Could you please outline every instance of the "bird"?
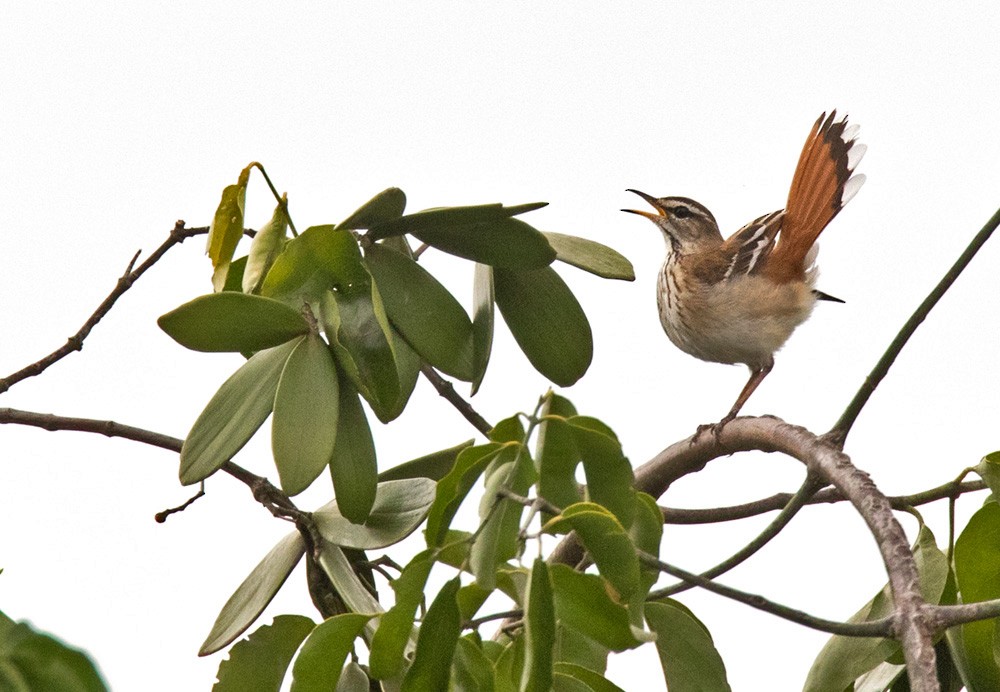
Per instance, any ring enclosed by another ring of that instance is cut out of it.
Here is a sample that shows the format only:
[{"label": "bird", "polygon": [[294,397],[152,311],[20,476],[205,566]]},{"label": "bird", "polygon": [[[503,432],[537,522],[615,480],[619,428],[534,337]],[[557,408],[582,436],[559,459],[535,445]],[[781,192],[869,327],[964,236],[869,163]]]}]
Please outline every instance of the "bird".
[{"label": "bird", "polygon": [[706,206],[687,197],[656,197],[634,189],[626,190],[639,196],[655,211],[621,210],[648,218],[661,230],[668,253],[657,278],[657,300],[660,322],[670,341],[680,350],[704,361],[748,366],[751,375],[729,412],[718,423],[700,426],[692,442],[706,429],[712,429],[718,442],[723,427],[733,420],[774,366],[774,356],[798,326],[808,319],[818,299],[845,302],[815,289],[818,272],[815,262],[818,236],[864,184],[865,175],[853,173],[867,148],[857,140],[858,126],[838,118],[836,111],[821,114],[811,129],[796,166],[785,208],[758,217],[724,240],[715,218]]}]

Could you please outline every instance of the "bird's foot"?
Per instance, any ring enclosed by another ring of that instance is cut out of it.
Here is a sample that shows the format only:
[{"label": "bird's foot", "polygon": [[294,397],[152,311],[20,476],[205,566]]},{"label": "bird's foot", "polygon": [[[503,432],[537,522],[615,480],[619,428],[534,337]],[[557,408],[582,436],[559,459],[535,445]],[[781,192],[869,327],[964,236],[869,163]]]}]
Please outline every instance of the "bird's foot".
[{"label": "bird's foot", "polygon": [[715,439],[716,444],[720,444],[721,440],[721,434],[725,426],[735,418],[735,413],[730,413],[718,422],[713,424],[703,424],[698,426],[694,435],[691,440],[692,445],[698,442],[703,434],[710,432]]}]

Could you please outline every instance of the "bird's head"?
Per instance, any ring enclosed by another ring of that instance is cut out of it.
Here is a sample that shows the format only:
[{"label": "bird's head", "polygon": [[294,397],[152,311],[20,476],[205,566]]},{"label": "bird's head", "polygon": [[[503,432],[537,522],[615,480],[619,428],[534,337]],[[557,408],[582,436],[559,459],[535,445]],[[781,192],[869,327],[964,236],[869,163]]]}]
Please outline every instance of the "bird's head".
[{"label": "bird's head", "polygon": [[716,220],[710,211],[698,202],[684,197],[669,197],[657,198],[637,190],[631,189],[626,191],[637,194],[653,207],[654,212],[626,209],[622,211],[643,216],[651,220],[661,231],[673,251],[684,253],[694,251],[707,243],[717,245],[722,239]]}]

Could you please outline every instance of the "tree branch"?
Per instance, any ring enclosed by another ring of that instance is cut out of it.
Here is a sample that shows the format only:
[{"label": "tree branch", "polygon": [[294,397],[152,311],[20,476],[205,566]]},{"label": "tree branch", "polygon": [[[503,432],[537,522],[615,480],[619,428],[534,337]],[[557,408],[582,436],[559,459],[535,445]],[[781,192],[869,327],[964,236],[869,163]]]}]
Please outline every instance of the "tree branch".
[{"label": "tree branch", "polygon": [[842,448],[849,432],[861,411],[894,362],[905,345],[916,330],[1000,224],[1000,209],[998,209],[987,223],[976,235],[960,256],[907,321],[886,350],[848,405],[838,421],[826,435],[827,439],[837,447]]},{"label": "tree branch", "polygon": [[432,367],[424,362],[421,367],[421,372],[443,398],[447,399],[483,436],[488,436],[493,426],[474,409],[469,402],[462,398],[456,391],[452,383],[445,379]]}]

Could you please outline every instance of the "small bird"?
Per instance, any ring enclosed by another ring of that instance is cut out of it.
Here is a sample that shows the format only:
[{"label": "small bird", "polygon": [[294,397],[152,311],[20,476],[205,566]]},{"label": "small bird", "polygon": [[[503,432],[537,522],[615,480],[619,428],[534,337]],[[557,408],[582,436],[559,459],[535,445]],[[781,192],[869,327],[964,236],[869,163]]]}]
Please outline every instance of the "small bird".
[{"label": "small bird", "polygon": [[723,427],[737,416],[743,405],[773,368],[775,353],[810,315],[818,299],[841,301],[814,289],[818,272],[815,263],[818,236],[862,186],[865,175],[852,175],[867,148],[856,140],[858,125],[848,126],[846,117],[838,121],[835,112],[821,114],[809,134],[793,176],[786,208],[758,217],[724,241],[713,214],[701,204],[686,197],[655,197],[630,188],[653,207],[656,213],[627,209],[621,210],[649,218],[661,231],[669,250],[658,277],[657,294],[660,321],[669,339],[682,351],[706,361],[729,364],[744,363],[750,368],[750,378],[727,415],[717,424],[699,427],[713,429],[717,439]]}]

